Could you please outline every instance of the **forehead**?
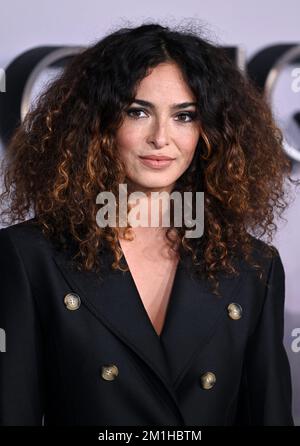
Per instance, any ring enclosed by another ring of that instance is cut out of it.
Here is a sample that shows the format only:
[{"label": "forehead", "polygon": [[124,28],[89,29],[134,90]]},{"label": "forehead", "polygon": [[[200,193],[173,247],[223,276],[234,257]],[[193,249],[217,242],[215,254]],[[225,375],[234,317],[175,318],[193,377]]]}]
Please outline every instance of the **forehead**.
[{"label": "forehead", "polygon": [[152,98],[153,102],[155,101],[160,102],[162,96],[165,100],[168,96],[172,102],[183,102],[189,100],[194,100],[196,99],[188,84],[187,84],[179,67],[174,63],[162,63],[150,70],[148,75],[143,78],[137,87],[136,92],[136,97],[143,99],[148,99]]}]

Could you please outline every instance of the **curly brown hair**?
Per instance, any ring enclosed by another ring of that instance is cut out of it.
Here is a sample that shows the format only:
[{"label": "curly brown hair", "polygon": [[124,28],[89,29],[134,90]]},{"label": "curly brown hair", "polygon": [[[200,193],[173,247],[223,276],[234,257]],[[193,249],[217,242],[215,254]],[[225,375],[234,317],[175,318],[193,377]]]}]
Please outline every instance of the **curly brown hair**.
[{"label": "curly brown hair", "polygon": [[[79,269],[100,271],[99,253],[106,242],[114,256],[113,268],[129,270],[120,264],[123,254],[118,241],[120,227],[99,227],[96,221],[97,210],[96,197],[100,191],[113,191],[117,197],[119,184],[125,182],[125,169],[117,153],[115,142],[116,131],[121,124],[125,107],[133,101],[137,84],[154,67],[163,62],[172,61],[180,67],[185,80],[197,98],[202,131],[192,163],[176,183],[177,191],[203,191],[205,199],[204,234],[200,239],[188,239],[184,238],[185,226],[175,229],[175,239],[171,236],[172,226],[165,233],[172,246],[179,246],[178,253],[190,255],[196,273],[214,283],[217,295],[217,272],[239,274],[233,260],[235,256],[241,256],[255,268],[262,268],[252,259],[253,238],[267,235],[269,243],[276,228],[275,215],[281,216],[288,204],[284,183],[286,177],[293,183],[290,176],[291,164],[283,149],[283,134],[275,124],[269,104],[264,97],[227,56],[223,48],[200,36],[201,32],[187,29],[178,30],[152,23],[133,28],[122,28],[106,36],[74,57],[64,70],[40,96],[34,108],[30,110],[11,138],[3,162],[4,190],[0,197],[0,205],[8,205],[1,213],[2,220],[9,224],[25,219],[32,210],[44,234],[62,249],[72,242],[76,248],[75,258]],[[265,243],[267,257],[277,249]],[[129,225],[124,232],[127,238],[130,231]]]}]

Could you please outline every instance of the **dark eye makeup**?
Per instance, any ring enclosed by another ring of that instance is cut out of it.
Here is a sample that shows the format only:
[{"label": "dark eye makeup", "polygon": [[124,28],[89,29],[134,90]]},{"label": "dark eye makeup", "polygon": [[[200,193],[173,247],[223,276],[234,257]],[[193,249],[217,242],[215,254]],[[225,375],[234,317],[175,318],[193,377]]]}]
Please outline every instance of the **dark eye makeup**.
[{"label": "dark eye makeup", "polygon": [[[183,123],[187,123],[191,122],[195,120],[197,115],[197,112],[193,111],[187,111],[183,112],[177,113],[176,117],[184,116],[185,118],[189,118],[189,120],[183,119],[179,119],[179,121]],[[128,109],[127,108],[126,112],[128,116],[134,119],[139,119],[138,113],[142,112],[147,113],[147,111],[146,110],[141,108],[132,107]]]}]

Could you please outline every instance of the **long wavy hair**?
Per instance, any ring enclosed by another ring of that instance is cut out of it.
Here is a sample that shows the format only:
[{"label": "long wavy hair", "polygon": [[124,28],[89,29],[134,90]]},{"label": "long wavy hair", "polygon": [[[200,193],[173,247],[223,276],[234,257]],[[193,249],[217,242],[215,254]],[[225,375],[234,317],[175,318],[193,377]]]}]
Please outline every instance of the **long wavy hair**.
[{"label": "long wavy hair", "polygon": [[[269,243],[277,227],[274,216],[280,216],[288,204],[284,185],[285,177],[294,182],[290,176],[291,164],[283,150],[283,135],[275,123],[269,105],[263,96],[229,58],[222,47],[203,37],[200,30],[170,28],[156,23],[150,23],[118,29],[76,55],[58,76],[39,97],[35,105],[16,129],[8,145],[3,164],[4,190],[0,197],[2,221],[9,224],[24,220],[31,211],[44,232],[62,250],[71,243],[75,248],[74,258],[78,269],[100,271],[101,248],[105,245],[113,254],[112,267],[127,270],[121,263],[123,254],[118,241],[120,227],[99,227],[95,217],[99,208],[95,198],[101,191],[111,191],[118,197],[119,184],[126,182],[125,167],[118,156],[115,140],[116,131],[122,123],[125,108],[133,102],[137,85],[158,64],[168,62],[176,63],[197,100],[201,132],[193,161],[176,183],[176,189],[180,191],[204,192],[204,234],[198,239],[184,238],[186,227],[167,228],[166,235],[172,247],[176,246],[178,253],[190,256],[195,273],[207,278],[214,284],[213,292],[218,294],[218,273],[239,274],[233,259],[240,255],[255,268],[263,270],[252,256],[254,239],[266,235]],[[274,252],[274,246],[264,243],[267,257]],[[125,229],[125,237],[130,238],[130,226]]]}]

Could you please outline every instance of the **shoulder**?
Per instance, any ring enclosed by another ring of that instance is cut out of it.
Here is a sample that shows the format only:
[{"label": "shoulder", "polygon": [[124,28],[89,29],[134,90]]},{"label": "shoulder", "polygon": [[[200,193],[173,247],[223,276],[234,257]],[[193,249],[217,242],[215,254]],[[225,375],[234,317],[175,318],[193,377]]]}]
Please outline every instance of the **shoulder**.
[{"label": "shoulder", "polygon": [[243,296],[243,304],[254,306],[256,312],[261,310],[266,299],[271,301],[282,302],[284,298],[285,274],[283,265],[279,251],[273,244],[269,244],[262,240],[251,235],[251,250],[250,261],[245,259],[241,253],[236,260],[235,266],[239,268],[239,274],[241,293]]},{"label": "shoulder", "polygon": [[31,218],[31,219],[0,229],[0,251],[4,252],[7,257],[13,248],[22,258],[27,258],[39,252],[52,251],[53,247],[50,241],[45,236],[41,228],[37,223],[36,218]]},{"label": "shoulder", "polygon": [[[251,247],[251,257],[252,263],[255,262],[255,264],[259,265],[263,271],[267,274],[270,269],[274,263],[282,263],[279,251],[273,244],[269,244],[262,240],[254,236],[250,235]],[[255,269],[243,256],[239,256],[238,260],[240,269],[243,271],[255,271]]]},{"label": "shoulder", "polygon": [[[283,315],[285,296],[285,272],[282,260],[278,249],[273,245],[268,244],[258,238],[252,237],[252,259],[262,268],[259,270],[255,269],[247,263],[247,271],[244,275],[245,284],[247,284],[247,290],[254,290],[253,297],[253,301],[259,309],[271,314],[277,310],[279,314]],[[258,272],[262,273],[261,277],[258,277]],[[255,274],[251,273],[255,270]]]},{"label": "shoulder", "polygon": [[36,233],[41,231],[41,229],[37,222],[36,218],[32,218],[6,227],[2,227],[0,230],[1,238],[13,236],[11,237],[17,237],[21,235],[22,234],[27,236],[31,233]]}]

